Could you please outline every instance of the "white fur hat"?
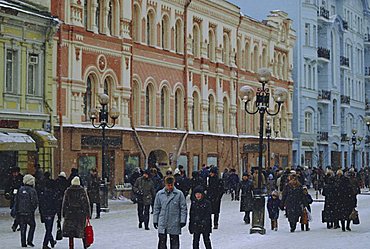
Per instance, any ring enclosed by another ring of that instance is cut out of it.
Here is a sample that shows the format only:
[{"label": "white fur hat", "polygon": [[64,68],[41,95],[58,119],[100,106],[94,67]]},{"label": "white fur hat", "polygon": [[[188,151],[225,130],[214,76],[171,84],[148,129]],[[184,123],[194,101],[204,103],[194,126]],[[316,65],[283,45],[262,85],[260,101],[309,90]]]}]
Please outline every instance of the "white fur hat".
[{"label": "white fur hat", "polygon": [[63,172],[60,172],[59,176],[61,176],[65,178],[66,178],[66,173],[62,171]]},{"label": "white fur hat", "polygon": [[76,176],[72,179],[71,184],[71,185],[78,186],[80,186],[80,178],[77,176]]},{"label": "white fur hat", "polygon": [[28,174],[26,174],[23,178],[23,182],[25,185],[29,185],[34,187],[35,185],[35,179],[32,175]]},{"label": "white fur hat", "polygon": [[174,172],[175,176],[177,174],[180,174],[180,171],[177,167]]}]

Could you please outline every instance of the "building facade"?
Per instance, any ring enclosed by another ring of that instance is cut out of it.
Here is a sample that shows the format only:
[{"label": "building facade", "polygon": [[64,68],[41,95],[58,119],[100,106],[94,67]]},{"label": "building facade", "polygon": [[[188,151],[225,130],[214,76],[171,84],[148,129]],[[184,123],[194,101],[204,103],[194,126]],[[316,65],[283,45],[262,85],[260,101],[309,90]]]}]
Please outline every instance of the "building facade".
[{"label": "building facade", "polygon": [[[369,164],[369,153],[366,124],[364,120],[368,111],[369,84],[368,79],[369,26],[369,2],[365,0],[352,0],[348,1],[334,0],[302,0],[289,4],[285,1],[262,1],[257,12],[262,16],[263,10],[278,8],[287,12],[293,20],[298,39],[294,51],[294,62],[295,68],[293,74],[294,81],[297,83],[294,92],[294,117],[293,121],[294,139],[293,160],[295,166],[304,165],[309,167],[330,166],[337,168],[354,166],[360,168]],[[353,129],[357,131],[356,135],[362,142],[358,141],[354,152],[351,138]]]},{"label": "building facade", "polygon": [[[112,185],[124,182],[125,175],[130,175],[135,167],[149,167],[156,164],[163,171],[182,163],[189,174],[205,165],[215,165],[222,169],[226,167],[235,168],[240,172],[257,165],[258,151],[258,117],[246,114],[243,103],[238,93],[241,86],[250,85],[256,90],[260,85],[256,79],[256,72],[261,67],[269,67],[273,72],[273,78],[269,84],[273,92],[276,87],[283,87],[289,91],[289,97],[278,116],[272,118],[273,128],[272,150],[276,152],[270,159],[273,165],[287,166],[291,164],[292,144],[292,111],[293,81],[291,75],[293,67],[293,49],[296,33],[291,29],[292,24],[286,13],[279,11],[273,12],[266,21],[260,22],[240,14],[240,8],[226,1],[218,0],[207,1],[203,0],[133,1],[129,0],[81,1],[65,1],[55,1],[53,11],[64,23],[55,39],[55,56],[60,55],[60,69],[54,72],[56,93],[60,93],[60,99],[56,106],[62,117],[55,129],[63,146],[56,159],[57,169],[67,171],[72,167],[78,167],[84,176],[92,167],[101,170],[102,157],[101,146],[101,130],[92,128],[88,113],[94,107],[99,106],[97,98],[99,93],[107,93],[110,97],[110,106],[118,108],[120,112],[117,125],[107,131],[108,147],[109,178]],[[277,104],[271,99],[270,110],[274,110]],[[267,165],[267,155],[263,165]]]},{"label": "building facade", "polygon": [[0,89],[0,159],[2,163],[0,167],[0,192],[4,190],[10,167],[20,166],[22,173],[34,173],[36,164],[39,164],[42,170],[49,171],[53,169],[53,150],[58,144],[53,134],[54,119],[52,105],[53,101],[52,88],[53,84],[52,71],[52,60],[53,38],[59,24],[58,20],[51,17],[48,13],[50,7],[44,1],[43,5],[30,2],[8,1],[0,1],[0,76],[1,80]]}]

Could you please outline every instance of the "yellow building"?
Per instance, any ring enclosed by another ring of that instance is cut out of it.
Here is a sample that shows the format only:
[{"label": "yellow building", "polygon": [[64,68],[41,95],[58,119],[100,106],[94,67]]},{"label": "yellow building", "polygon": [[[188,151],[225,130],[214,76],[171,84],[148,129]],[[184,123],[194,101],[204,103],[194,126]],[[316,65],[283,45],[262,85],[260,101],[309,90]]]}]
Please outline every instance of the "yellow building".
[{"label": "yellow building", "polygon": [[9,0],[0,2],[0,83],[0,120],[0,191],[4,190],[9,169],[16,166],[20,167],[22,173],[34,173],[35,167],[39,163],[42,171],[52,171],[53,149],[57,146],[57,142],[53,135],[54,114],[51,106],[54,101],[52,89],[53,82],[52,73],[52,39],[59,25],[59,21],[49,14],[50,6],[38,4],[34,4],[34,1],[20,3]]}]

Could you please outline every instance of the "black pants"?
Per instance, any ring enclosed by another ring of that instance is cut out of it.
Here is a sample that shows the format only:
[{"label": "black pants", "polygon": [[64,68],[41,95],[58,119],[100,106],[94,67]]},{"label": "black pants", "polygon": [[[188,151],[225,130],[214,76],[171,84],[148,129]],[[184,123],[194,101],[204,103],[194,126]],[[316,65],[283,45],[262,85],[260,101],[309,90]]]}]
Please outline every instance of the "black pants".
[{"label": "black pants", "polygon": [[245,211],[245,214],[243,219],[246,224],[250,224],[250,211]]},{"label": "black pants", "polygon": [[[34,215],[20,215],[16,217],[20,225],[21,235],[21,242],[22,246],[26,245],[27,243],[31,243],[33,242],[34,234],[36,225]],[[27,242],[26,244],[26,235],[27,225],[29,225],[29,230],[27,238]]]},{"label": "black pants", "polygon": [[[167,234],[163,234],[159,233],[158,235],[159,239],[158,245],[158,249],[167,249]],[[179,243],[179,235],[171,235],[170,233],[170,249],[178,249],[180,248]]]},{"label": "black pants", "polygon": [[218,226],[219,218],[219,213],[215,214],[214,213],[214,217],[213,222],[214,226]]},{"label": "black pants", "polygon": [[45,246],[47,246],[50,241],[51,246],[52,245],[56,244],[55,243],[52,233],[54,218],[56,216],[45,216],[44,219],[45,230],[45,234],[43,242],[44,247]]},{"label": "black pants", "polygon": [[210,237],[210,234],[208,233],[194,233],[193,236],[193,249],[199,249],[200,237],[202,235],[203,235],[203,239],[204,243],[206,249],[212,249]]},{"label": "black pants", "polygon": [[142,203],[137,203],[137,210],[138,214],[139,222],[140,223],[144,222],[145,227],[148,227],[149,221],[149,213],[150,205],[145,205]]},{"label": "black pants", "polygon": [[[96,204],[96,210],[97,214],[96,217],[100,217],[101,208],[100,203],[101,202],[97,203]],[[91,202],[90,201],[91,216],[92,218],[93,214],[93,204],[95,203]]]}]

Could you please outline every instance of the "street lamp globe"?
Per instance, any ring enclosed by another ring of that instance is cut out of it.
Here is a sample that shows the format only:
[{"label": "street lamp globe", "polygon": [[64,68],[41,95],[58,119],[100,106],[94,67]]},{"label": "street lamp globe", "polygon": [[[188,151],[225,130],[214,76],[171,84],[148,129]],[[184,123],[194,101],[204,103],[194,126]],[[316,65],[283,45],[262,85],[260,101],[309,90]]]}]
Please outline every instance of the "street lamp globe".
[{"label": "street lamp globe", "polygon": [[261,68],[258,70],[257,77],[258,81],[262,83],[267,83],[270,79],[272,75],[272,73],[270,69],[266,68]]},{"label": "street lamp globe", "polygon": [[109,102],[109,96],[107,94],[103,93],[104,94],[99,94],[99,103],[102,105],[107,105]]},{"label": "street lamp globe", "polygon": [[110,117],[114,120],[116,120],[119,116],[120,114],[117,108],[113,107],[112,107],[109,113]]},{"label": "street lamp globe", "polygon": [[253,99],[254,95],[254,91],[252,87],[248,86],[244,86],[240,88],[240,95],[243,101],[246,102],[251,101]]},{"label": "street lamp globe", "polygon": [[91,120],[95,120],[98,116],[99,114],[97,109],[96,108],[92,108],[89,113],[89,116]]},{"label": "street lamp globe", "polygon": [[273,97],[275,101],[279,104],[281,104],[287,100],[288,96],[288,91],[284,88],[278,87],[274,89],[274,92]]}]

